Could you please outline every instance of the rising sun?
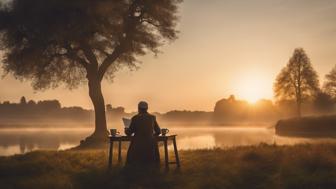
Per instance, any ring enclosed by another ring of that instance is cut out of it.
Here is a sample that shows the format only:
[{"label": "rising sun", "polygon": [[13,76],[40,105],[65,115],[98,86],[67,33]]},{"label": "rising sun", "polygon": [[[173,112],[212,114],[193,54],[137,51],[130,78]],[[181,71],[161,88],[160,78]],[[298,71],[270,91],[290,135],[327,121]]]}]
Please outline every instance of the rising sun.
[{"label": "rising sun", "polygon": [[268,96],[267,94],[270,89],[269,88],[267,84],[265,79],[257,75],[255,75],[248,78],[241,78],[239,82],[237,84],[238,95],[240,98],[245,100],[252,104],[256,103],[259,100],[263,98],[267,98]]}]

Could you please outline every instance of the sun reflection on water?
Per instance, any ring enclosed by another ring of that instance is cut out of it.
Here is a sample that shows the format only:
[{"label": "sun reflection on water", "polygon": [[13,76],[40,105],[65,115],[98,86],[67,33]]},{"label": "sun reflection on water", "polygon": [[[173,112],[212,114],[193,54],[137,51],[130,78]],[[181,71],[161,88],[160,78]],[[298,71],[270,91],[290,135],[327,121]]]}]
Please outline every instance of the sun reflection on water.
[{"label": "sun reflection on water", "polygon": [[[178,149],[181,150],[186,150],[205,149],[211,149],[215,147],[216,147],[215,137],[212,135],[209,134],[200,136],[188,137],[190,136],[184,137],[178,140]],[[169,148],[169,150],[173,150],[172,145],[170,145]]]},{"label": "sun reflection on water", "polygon": [[[296,137],[282,137],[275,135],[274,129],[270,129],[263,127],[222,127],[218,126],[210,127],[195,127],[186,126],[182,127],[169,127],[170,134],[177,134],[177,146],[179,150],[211,149],[216,148],[225,148],[237,146],[256,145],[262,143],[282,145],[289,145],[301,143],[335,142],[336,139],[298,138]],[[80,141],[91,133],[91,129],[84,128],[72,129],[67,128],[51,129],[32,128],[30,129],[0,129],[0,156],[6,156],[16,154],[24,153],[39,149],[54,150],[63,150],[71,148],[79,144]],[[169,145],[169,150],[173,150],[172,144]]]}]

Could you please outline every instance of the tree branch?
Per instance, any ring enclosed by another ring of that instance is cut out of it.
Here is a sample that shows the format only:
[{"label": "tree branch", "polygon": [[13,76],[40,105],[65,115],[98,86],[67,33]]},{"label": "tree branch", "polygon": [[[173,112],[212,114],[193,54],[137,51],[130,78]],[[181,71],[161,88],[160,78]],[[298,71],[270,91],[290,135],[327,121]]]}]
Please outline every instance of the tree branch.
[{"label": "tree branch", "polygon": [[121,46],[117,46],[112,53],[113,54],[108,55],[104,60],[98,70],[98,77],[100,81],[103,79],[105,73],[110,65],[122,54],[122,50]]},{"label": "tree branch", "polygon": [[141,22],[144,23],[145,22],[151,25],[156,27],[160,27],[162,25],[158,24],[157,24],[152,21],[148,19],[141,19]]},{"label": "tree branch", "polygon": [[81,42],[81,48],[83,51],[85,56],[94,67],[96,70],[98,67],[98,62],[95,55],[90,47],[87,43]]},{"label": "tree branch", "polygon": [[103,78],[105,73],[109,67],[125,50],[127,42],[130,40],[131,33],[134,32],[135,28],[136,28],[137,24],[142,23],[141,21],[143,17],[144,13],[144,12],[143,8],[140,12],[140,15],[134,17],[134,13],[138,10],[136,10],[138,2],[138,0],[134,0],[132,4],[130,6],[127,12],[124,17],[124,31],[119,44],[110,55],[107,56],[101,65],[98,70],[98,76],[100,80],[100,82]]},{"label": "tree branch", "polygon": [[74,60],[80,64],[86,69],[88,68],[88,64],[85,60],[78,56],[76,52],[72,49],[70,45],[66,45],[66,47],[67,53],[65,55],[69,58]]}]

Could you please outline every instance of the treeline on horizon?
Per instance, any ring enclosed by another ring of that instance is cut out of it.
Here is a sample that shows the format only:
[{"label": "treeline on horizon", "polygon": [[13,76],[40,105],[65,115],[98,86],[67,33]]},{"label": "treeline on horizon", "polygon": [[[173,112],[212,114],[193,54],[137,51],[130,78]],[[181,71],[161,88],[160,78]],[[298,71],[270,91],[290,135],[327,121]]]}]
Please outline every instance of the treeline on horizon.
[{"label": "treeline on horizon", "polygon": [[[173,110],[165,113],[154,112],[159,121],[178,125],[182,124],[186,125],[209,124],[217,125],[266,124],[274,123],[280,119],[296,116],[296,104],[294,100],[279,101],[275,104],[270,100],[262,99],[252,105],[246,101],[236,99],[233,94],[227,98],[223,98],[216,103],[213,111],[208,112],[204,111]],[[13,126],[22,126],[32,124],[39,124],[52,126],[67,123],[78,123],[79,126],[91,126],[94,121],[94,111],[77,106],[71,107],[62,107],[61,103],[57,100],[52,100],[36,101],[31,100],[27,101],[25,97],[22,96],[19,103],[12,103],[8,101],[0,102],[0,127]],[[314,115],[331,114],[336,112],[335,104],[324,104],[322,99],[316,99],[303,104],[302,110],[305,115]],[[121,117],[132,117],[137,112],[125,112],[124,107],[114,107],[110,104],[106,104],[106,108],[107,122],[121,122]]]}]

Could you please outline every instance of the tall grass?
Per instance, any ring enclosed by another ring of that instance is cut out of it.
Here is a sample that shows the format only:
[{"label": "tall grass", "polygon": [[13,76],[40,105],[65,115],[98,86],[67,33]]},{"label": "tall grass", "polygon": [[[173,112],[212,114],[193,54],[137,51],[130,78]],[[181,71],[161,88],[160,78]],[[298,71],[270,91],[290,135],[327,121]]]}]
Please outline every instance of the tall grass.
[{"label": "tall grass", "polygon": [[0,189],[13,188],[60,188],[64,189],[71,188],[186,188],[247,188],[251,189],[256,188],[320,188],[327,189],[336,188],[336,144],[331,144],[280,146],[262,144],[258,146],[240,147],[224,149],[184,151],[180,152],[182,167],[176,170],[172,164],[170,171],[159,170],[135,169],[129,170],[115,164],[111,172],[107,171],[107,151],[66,151],[62,152],[46,151],[31,152],[27,154],[0,158]]}]

